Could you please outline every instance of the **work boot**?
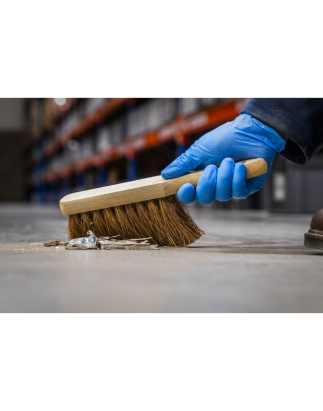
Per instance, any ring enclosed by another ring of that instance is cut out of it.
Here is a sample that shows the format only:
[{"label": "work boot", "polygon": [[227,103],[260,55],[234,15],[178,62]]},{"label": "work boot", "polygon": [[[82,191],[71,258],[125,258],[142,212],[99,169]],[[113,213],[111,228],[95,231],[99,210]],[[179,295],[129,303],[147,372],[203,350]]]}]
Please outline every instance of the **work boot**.
[{"label": "work boot", "polygon": [[304,234],[304,244],[306,247],[318,249],[323,250],[323,209],[319,209],[321,210],[317,210],[312,219],[310,226],[310,228],[307,233]]}]

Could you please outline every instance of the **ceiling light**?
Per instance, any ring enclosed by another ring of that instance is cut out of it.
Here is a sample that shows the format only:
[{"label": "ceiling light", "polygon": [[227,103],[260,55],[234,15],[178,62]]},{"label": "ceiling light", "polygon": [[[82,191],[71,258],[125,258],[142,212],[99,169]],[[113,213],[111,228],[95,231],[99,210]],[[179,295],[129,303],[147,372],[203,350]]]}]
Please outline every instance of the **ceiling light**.
[{"label": "ceiling light", "polygon": [[56,98],[54,99],[56,104],[60,106],[62,106],[66,104],[66,98]]}]

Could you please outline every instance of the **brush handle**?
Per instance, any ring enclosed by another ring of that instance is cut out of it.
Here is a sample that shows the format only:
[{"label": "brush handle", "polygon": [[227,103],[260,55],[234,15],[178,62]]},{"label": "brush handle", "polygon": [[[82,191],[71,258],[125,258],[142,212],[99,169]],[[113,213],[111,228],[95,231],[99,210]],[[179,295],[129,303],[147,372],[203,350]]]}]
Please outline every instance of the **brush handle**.
[{"label": "brush handle", "polygon": [[[98,188],[70,194],[61,199],[60,204],[61,211],[65,215],[71,215],[84,212],[91,211],[155,199],[162,198],[176,193],[183,184],[190,183],[196,187],[203,170],[192,172],[177,178],[166,180],[159,176]],[[247,179],[267,173],[267,164],[264,159],[258,158],[249,160],[243,161],[247,169]]]},{"label": "brush handle", "polygon": [[[171,195],[176,193],[183,184],[189,183],[196,187],[201,176],[204,170],[199,171],[191,172],[187,174],[180,177],[168,180],[165,180],[164,187],[166,194],[166,196]],[[261,158],[252,159],[243,161],[240,162],[244,163],[247,169],[247,179],[253,178],[266,173],[268,169],[267,164],[265,160]]]}]

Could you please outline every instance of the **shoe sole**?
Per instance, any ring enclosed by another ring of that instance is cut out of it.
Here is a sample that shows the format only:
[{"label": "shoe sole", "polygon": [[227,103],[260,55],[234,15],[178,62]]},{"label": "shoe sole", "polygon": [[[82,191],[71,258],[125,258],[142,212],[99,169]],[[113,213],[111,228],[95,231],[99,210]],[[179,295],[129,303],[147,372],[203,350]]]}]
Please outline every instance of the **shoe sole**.
[{"label": "shoe sole", "polygon": [[323,232],[311,229],[310,228],[309,232],[304,234],[304,245],[309,248],[320,249],[318,250],[323,250]]}]

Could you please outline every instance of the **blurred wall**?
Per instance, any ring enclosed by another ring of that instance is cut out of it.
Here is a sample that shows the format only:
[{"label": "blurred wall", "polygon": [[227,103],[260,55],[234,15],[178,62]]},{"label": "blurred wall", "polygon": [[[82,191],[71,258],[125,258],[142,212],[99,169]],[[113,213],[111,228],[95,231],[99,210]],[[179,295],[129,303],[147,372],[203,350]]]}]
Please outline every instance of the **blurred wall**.
[{"label": "blurred wall", "polygon": [[21,132],[24,126],[23,121],[23,99],[19,98],[0,98],[0,132]]},{"label": "blurred wall", "polygon": [[24,120],[23,107],[24,99],[0,98],[0,201],[21,201],[24,197],[24,188],[23,175],[24,171],[23,154]]}]

